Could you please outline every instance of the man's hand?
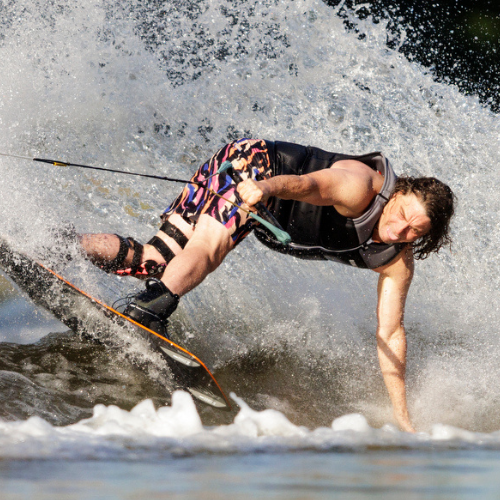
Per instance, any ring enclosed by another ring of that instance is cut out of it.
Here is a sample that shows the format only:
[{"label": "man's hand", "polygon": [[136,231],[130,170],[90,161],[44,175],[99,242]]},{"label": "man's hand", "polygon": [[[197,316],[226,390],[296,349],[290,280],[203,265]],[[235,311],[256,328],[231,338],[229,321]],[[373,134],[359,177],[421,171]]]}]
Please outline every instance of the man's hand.
[{"label": "man's hand", "polygon": [[395,410],[394,415],[396,420],[401,430],[407,432],[411,433],[415,433],[416,432],[409,419],[409,417],[407,413],[404,417],[403,415],[398,415]]},{"label": "man's hand", "polygon": [[266,181],[255,181],[251,179],[247,179],[237,185],[237,190],[240,196],[247,206],[250,207],[261,201],[266,202],[269,196],[269,191],[266,185]]}]

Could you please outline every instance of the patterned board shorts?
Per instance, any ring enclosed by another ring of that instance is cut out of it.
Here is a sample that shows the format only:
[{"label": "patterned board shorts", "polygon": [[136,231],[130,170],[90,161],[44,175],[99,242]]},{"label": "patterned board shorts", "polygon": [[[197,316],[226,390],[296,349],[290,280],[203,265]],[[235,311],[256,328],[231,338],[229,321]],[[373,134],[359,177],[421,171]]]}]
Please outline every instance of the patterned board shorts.
[{"label": "patterned board shorts", "polygon": [[[224,161],[230,161],[234,169],[245,179],[262,180],[271,177],[272,171],[267,146],[265,140],[240,139],[225,146],[200,167],[190,180],[200,183],[206,181],[206,187],[239,205],[240,200],[235,191],[236,185],[226,171],[207,180],[208,176],[215,174]],[[190,223],[196,223],[201,214],[208,214],[224,225],[230,232],[234,245],[240,242],[259,223],[246,213],[202,187],[194,184],[187,184],[179,196],[162,215],[162,219],[167,219],[173,212],[179,214]]]}]

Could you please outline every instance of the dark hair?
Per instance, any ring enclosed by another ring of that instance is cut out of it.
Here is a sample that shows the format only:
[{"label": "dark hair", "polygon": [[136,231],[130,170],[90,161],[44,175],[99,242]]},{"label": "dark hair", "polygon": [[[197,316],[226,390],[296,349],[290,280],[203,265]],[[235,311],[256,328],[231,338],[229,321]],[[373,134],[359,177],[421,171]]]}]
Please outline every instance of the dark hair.
[{"label": "dark hair", "polygon": [[436,253],[445,245],[451,245],[451,238],[449,234],[450,221],[454,213],[454,208],[455,196],[452,191],[447,185],[435,178],[431,177],[426,177],[416,178],[408,176],[402,176],[397,179],[394,191],[394,195],[400,193],[404,195],[409,194],[415,194],[424,207],[431,222],[431,228],[429,232],[417,240],[413,245],[413,252],[416,259],[425,259],[432,253]]}]

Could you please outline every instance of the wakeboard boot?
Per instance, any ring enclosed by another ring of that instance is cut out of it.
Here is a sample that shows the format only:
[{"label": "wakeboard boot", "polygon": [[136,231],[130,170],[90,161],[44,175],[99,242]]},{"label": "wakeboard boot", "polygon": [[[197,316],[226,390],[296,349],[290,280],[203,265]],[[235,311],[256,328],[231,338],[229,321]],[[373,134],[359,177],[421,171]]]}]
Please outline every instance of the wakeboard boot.
[{"label": "wakeboard boot", "polygon": [[149,278],[146,282],[146,289],[135,296],[122,313],[135,321],[159,334],[168,338],[167,328],[168,324],[168,319],[176,309],[179,302],[179,296],[172,293],[158,278]]}]

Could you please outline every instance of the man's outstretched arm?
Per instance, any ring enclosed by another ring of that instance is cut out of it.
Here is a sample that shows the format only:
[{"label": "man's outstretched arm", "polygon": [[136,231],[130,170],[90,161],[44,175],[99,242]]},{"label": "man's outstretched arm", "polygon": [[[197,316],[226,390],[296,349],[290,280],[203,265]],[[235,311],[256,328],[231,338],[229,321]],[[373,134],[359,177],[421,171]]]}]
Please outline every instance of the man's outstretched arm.
[{"label": "man's outstretched arm", "polygon": [[395,417],[401,429],[410,432],[415,432],[410,420],[407,407],[405,381],[406,359],[406,336],[403,322],[404,318],[404,309],[407,295],[413,275],[414,266],[412,249],[410,244],[394,262],[377,270],[380,274],[378,285],[378,299],[377,316],[378,320],[377,337],[377,347],[380,366],[385,384],[387,388],[393,407]]}]

